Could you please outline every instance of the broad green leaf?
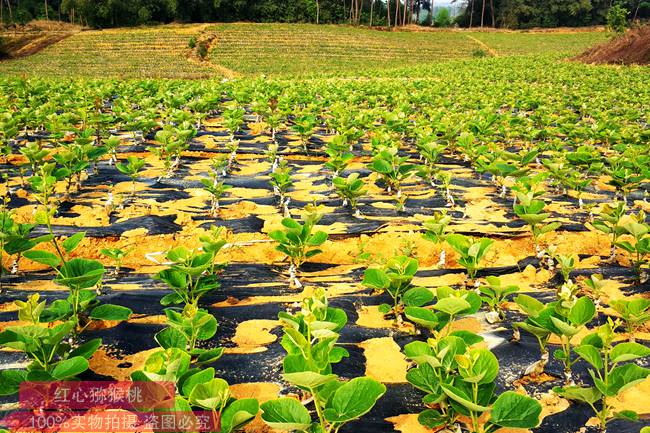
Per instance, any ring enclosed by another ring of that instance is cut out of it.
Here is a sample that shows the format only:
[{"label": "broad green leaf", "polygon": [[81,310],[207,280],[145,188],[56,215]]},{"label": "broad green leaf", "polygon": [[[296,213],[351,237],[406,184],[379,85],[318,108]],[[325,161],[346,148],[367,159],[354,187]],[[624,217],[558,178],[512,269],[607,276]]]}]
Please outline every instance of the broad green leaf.
[{"label": "broad green leaf", "polygon": [[438,318],[436,314],[432,311],[426,308],[420,307],[405,307],[405,315],[407,319],[426,328],[431,329],[436,329],[438,322]]},{"label": "broad green leaf", "polygon": [[64,240],[61,244],[68,254],[74,251],[83,238],[85,237],[86,233],[84,232],[78,232]]},{"label": "broad green leaf", "polygon": [[61,262],[59,257],[52,253],[46,251],[36,250],[31,250],[23,253],[24,257],[33,261],[50,266],[50,267],[55,268],[59,266]]},{"label": "broad green leaf", "polygon": [[279,398],[281,399],[267,401],[261,405],[262,415],[262,420],[273,429],[292,431],[303,431],[309,428],[311,424],[311,417],[308,411],[298,400],[291,398]]},{"label": "broad green leaf", "polygon": [[529,397],[510,391],[506,391],[499,396],[493,405],[491,413],[490,422],[502,427],[517,428],[535,428],[540,422],[539,418],[542,408],[539,402]]},{"label": "broad green leaf", "polygon": [[83,372],[87,370],[89,366],[88,360],[81,356],[76,356],[66,360],[60,361],[52,371],[52,376],[58,380],[62,380],[74,377]]},{"label": "broad green leaf", "polygon": [[489,407],[482,406],[472,402],[469,396],[466,395],[463,391],[458,388],[448,384],[441,383],[440,385],[447,396],[451,399],[457,402],[469,410],[479,412],[483,412],[488,411]]},{"label": "broad green leaf", "polygon": [[208,382],[196,384],[193,389],[189,397],[189,402],[193,405],[209,410],[216,410],[218,411],[225,406],[230,396],[229,384],[224,379],[215,378]]},{"label": "broad green leaf", "polygon": [[102,341],[101,338],[96,338],[91,340],[90,340],[76,348],[69,353],[69,357],[73,357],[80,356],[86,359],[90,359],[90,358],[101,345]]},{"label": "broad green leaf", "polygon": [[370,268],[366,269],[362,283],[365,286],[375,289],[385,289],[390,285],[391,281],[389,277],[381,269]]},{"label": "broad green leaf", "polygon": [[207,383],[213,379],[215,372],[214,368],[210,367],[199,371],[186,378],[183,382],[181,392],[183,396],[189,397],[196,385],[203,383]]},{"label": "broad green leaf", "polygon": [[596,347],[586,344],[585,345],[581,345],[575,348],[575,352],[582,358],[598,370],[601,370],[603,367],[603,363],[602,358],[599,351]]},{"label": "broad green leaf", "polygon": [[253,420],[259,411],[259,404],[257,400],[252,398],[237,400],[228,405],[221,415],[221,421],[222,433],[230,433],[241,428],[248,423]]},{"label": "broad green leaf", "polygon": [[368,377],[359,377],[351,380],[340,387],[336,391],[331,397],[323,414],[325,419],[330,422],[343,423],[358,418],[370,411],[377,401],[386,391],[386,387],[382,384]]},{"label": "broad green leaf", "polygon": [[437,303],[433,305],[433,308],[449,315],[454,316],[462,312],[467,309],[471,308],[471,305],[464,299],[456,297],[447,297],[442,299],[439,299]]},{"label": "broad green leaf", "polygon": [[625,342],[616,345],[610,352],[611,361],[615,363],[623,362],[633,360],[638,358],[645,357],[650,355],[650,348],[635,342]]},{"label": "broad green leaf", "polygon": [[579,298],[571,309],[569,313],[568,318],[571,324],[575,326],[581,326],[586,324],[592,320],[595,315],[596,311],[594,303],[588,297],[584,296],[584,297]]},{"label": "broad green leaf", "polygon": [[27,376],[27,371],[23,370],[0,370],[0,396],[10,395],[18,393],[19,389],[21,383],[25,381]]},{"label": "broad green leaf", "polygon": [[433,301],[434,295],[429,289],[422,287],[416,287],[408,290],[403,294],[402,300],[405,305],[410,306],[420,307],[429,303]]},{"label": "broad green leaf", "polygon": [[110,304],[102,304],[93,309],[90,314],[90,318],[97,320],[121,321],[125,321],[129,319],[130,315],[132,314],[132,310],[126,307]]},{"label": "broad green leaf", "polygon": [[601,399],[602,395],[598,389],[591,387],[585,387],[572,386],[568,387],[556,387],[552,390],[559,395],[570,400],[580,401],[586,403],[593,404]]},{"label": "broad green leaf", "polygon": [[323,384],[333,380],[336,380],[337,376],[333,374],[325,375],[320,374],[316,372],[310,371],[304,371],[302,372],[286,373],[282,375],[285,380],[290,383],[296,386],[312,389],[316,388]]}]

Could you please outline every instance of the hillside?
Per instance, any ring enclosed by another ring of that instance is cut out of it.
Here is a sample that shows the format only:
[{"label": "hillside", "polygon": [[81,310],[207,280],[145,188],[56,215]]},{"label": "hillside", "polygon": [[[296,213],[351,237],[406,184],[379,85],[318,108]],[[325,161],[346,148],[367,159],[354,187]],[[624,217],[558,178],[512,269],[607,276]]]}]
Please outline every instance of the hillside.
[{"label": "hillside", "polygon": [[[398,67],[438,63],[443,61],[489,55],[503,56],[514,55],[575,55],[589,46],[606,39],[606,33],[596,31],[571,33],[561,32],[475,32],[448,30],[387,32],[382,30],[331,25],[234,23],[210,25],[171,25],[148,27],[85,31],[73,35],[29,57],[0,62],[0,73],[11,75],[35,75],[104,78],[177,78],[190,79],[264,74],[285,76],[326,74],[330,75],[369,74]],[[188,41],[193,37],[198,39],[213,34],[205,61],[200,61],[195,50],[188,48]]]}]

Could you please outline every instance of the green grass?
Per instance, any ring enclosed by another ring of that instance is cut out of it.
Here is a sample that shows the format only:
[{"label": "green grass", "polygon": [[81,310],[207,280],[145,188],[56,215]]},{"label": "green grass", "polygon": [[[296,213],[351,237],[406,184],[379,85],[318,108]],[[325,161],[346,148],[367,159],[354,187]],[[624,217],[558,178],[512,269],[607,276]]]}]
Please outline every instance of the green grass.
[{"label": "green grass", "polygon": [[[553,32],[527,33],[523,32],[407,31],[390,32],[344,26],[301,24],[262,24],[235,23],[207,25],[176,25],[81,32],[51,46],[36,54],[25,58],[0,62],[0,75],[109,78],[171,78],[194,79],[212,77],[228,77],[266,74],[285,78],[320,75],[350,77],[361,75],[388,75],[399,69],[437,64],[450,60],[471,58],[479,49],[499,56],[518,55],[573,55],[606,38],[607,32],[557,33]],[[191,36],[197,37],[204,32],[216,34],[209,53],[209,61],[201,62],[191,58],[187,45]]]},{"label": "green grass", "polygon": [[459,32],[389,32],[330,25],[292,24],[246,24],[237,23],[219,25],[209,28],[217,33],[217,42],[212,46],[211,57],[213,62],[235,71],[248,74],[292,75],[364,72],[417,64],[439,62],[451,59],[468,57],[476,47],[475,43]]},{"label": "green grass", "polygon": [[218,71],[208,64],[202,64],[188,59],[188,42],[191,36],[199,34],[204,27],[203,25],[171,25],[145,28],[116,29],[97,31],[89,31],[78,33],[31,56],[14,60],[0,62],[0,74],[15,75],[74,77],[111,78],[202,78],[219,75]]},{"label": "green grass", "polygon": [[470,35],[484,43],[499,55],[545,55],[549,54],[564,55],[576,55],[593,45],[603,42],[612,35],[606,32],[587,31],[583,32],[529,32],[471,32]]}]

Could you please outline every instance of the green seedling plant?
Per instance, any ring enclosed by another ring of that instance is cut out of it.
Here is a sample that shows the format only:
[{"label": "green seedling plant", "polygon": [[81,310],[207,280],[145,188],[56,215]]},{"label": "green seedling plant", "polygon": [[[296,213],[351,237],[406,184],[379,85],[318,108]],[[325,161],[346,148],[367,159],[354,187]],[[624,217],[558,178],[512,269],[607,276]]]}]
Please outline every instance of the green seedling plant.
[{"label": "green seedling plant", "polygon": [[237,162],[237,151],[239,150],[240,140],[230,140],[226,145],[226,149],[230,152],[227,161],[226,173],[231,173],[233,169]]},{"label": "green seedling plant", "polygon": [[12,149],[12,145],[16,143],[16,138],[19,132],[18,121],[9,113],[4,113],[0,118],[0,153],[4,158],[6,162],[9,155],[11,155]]},{"label": "green seedling plant", "polygon": [[288,203],[290,199],[286,195],[289,189],[293,184],[291,176],[291,170],[285,160],[282,160],[276,170],[269,174],[271,179],[270,181],[275,195],[279,196],[279,207],[284,209],[285,216],[288,216]]},{"label": "green seedling plant", "polygon": [[203,186],[203,189],[210,193],[211,200],[210,211],[209,211],[212,217],[217,217],[219,211],[220,205],[219,201],[226,193],[226,192],[233,187],[224,183],[224,181],[219,181],[218,176],[215,172],[209,172],[210,178],[204,178],[200,179]]},{"label": "green seedling plant", "polygon": [[108,162],[109,166],[117,162],[117,150],[121,143],[121,139],[116,136],[112,135],[104,141],[104,145],[109,156]]},{"label": "green seedling plant", "polygon": [[481,268],[481,262],[495,241],[487,238],[476,239],[460,234],[449,234],[445,239],[448,244],[456,251],[459,256],[458,263],[465,268],[471,284],[475,280],[476,274]]},{"label": "green seedling plant", "polygon": [[425,163],[418,168],[418,175],[433,187],[436,187],[434,182],[435,176],[440,170],[437,165],[438,160],[440,156],[444,151],[446,147],[445,145],[439,144],[434,141],[425,140],[417,143],[417,148],[420,155],[420,159],[423,159]]},{"label": "green seedling plant", "polygon": [[572,339],[596,316],[596,308],[592,300],[586,296],[578,298],[573,292],[563,289],[558,296],[558,300],[545,305],[527,295],[519,295],[516,302],[528,317],[526,321],[517,323],[515,328],[525,330],[537,337],[544,356],[546,349],[546,344],[550,335],[555,335],[560,342],[560,348],[554,352],[555,359],[561,361],[564,367],[565,383],[572,383],[572,367],[577,360],[572,358]]},{"label": "green seedling plant", "polygon": [[584,283],[591,298],[594,299],[594,302],[597,307],[600,305],[600,297],[602,293],[603,289],[607,283],[602,274],[592,274],[590,277],[584,280]]},{"label": "green seedling plant", "polygon": [[443,286],[435,289],[435,293],[436,303],[428,307],[411,305],[406,307],[404,313],[408,320],[430,330],[434,336],[443,337],[456,333],[451,332],[451,328],[447,326],[460,316],[475,314],[481,308],[482,300],[480,296],[473,290],[461,289],[453,289],[447,286]]},{"label": "green seedling plant", "polygon": [[633,221],[622,225],[624,233],[632,237],[634,241],[634,244],[626,240],[618,241],[615,245],[629,253],[631,262],[640,280],[643,266],[647,264],[647,258],[650,254],[650,225],[645,223],[646,217],[645,212],[641,210],[636,215],[632,215]]},{"label": "green seedling plant", "polygon": [[533,239],[536,253],[539,257],[543,252],[540,248],[540,237],[545,234],[556,230],[562,225],[558,222],[554,222],[547,224],[543,223],[550,217],[550,213],[544,212],[545,204],[543,200],[536,199],[536,194],[532,192],[526,193],[516,192],[518,203],[513,206],[515,214],[529,225]]},{"label": "green seedling plant", "polygon": [[402,315],[405,306],[415,306],[419,307],[428,303],[434,299],[434,295],[430,290],[423,287],[416,287],[412,285],[412,280],[416,273],[418,268],[418,261],[414,258],[403,255],[388,259],[380,268],[370,268],[366,269],[362,283],[366,287],[370,288],[376,291],[388,294],[393,300],[392,305],[386,304],[380,305],[379,309],[384,315],[393,314],[395,319],[394,323],[398,326],[402,323]]},{"label": "green seedling plant", "polygon": [[440,187],[444,193],[447,203],[445,204],[449,207],[455,207],[455,201],[452,194],[450,188],[451,186],[452,174],[446,171],[439,171],[435,176],[436,180],[440,183]]},{"label": "green seedling plant", "polygon": [[234,137],[236,133],[240,130],[244,122],[244,117],[245,111],[241,108],[229,108],[223,111],[223,122],[224,126],[229,133],[229,141],[234,141]]},{"label": "green seedling plant", "polygon": [[[34,248],[40,243],[50,241],[50,235],[35,237],[31,237],[30,234],[36,226],[33,224],[19,223],[14,220],[14,213],[6,208],[10,198],[6,197],[0,209],[0,294],[4,291],[3,282],[4,284],[3,276],[6,274],[15,274],[19,272],[19,263],[24,253]],[[7,259],[7,263],[5,263],[5,255]]]},{"label": "green seedling plant", "polygon": [[335,187],[337,195],[343,200],[343,208],[349,204],[351,209],[353,212],[355,217],[360,217],[360,212],[358,208],[358,200],[367,194],[367,189],[364,188],[365,185],[362,179],[360,179],[358,173],[351,173],[346,178],[340,177],[334,177],[332,181],[334,187]]},{"label": "green seedling plant", "polygon": [[[492,433],[503,427],[514,428],[534,428],[540,424],[541,404],[533,398],[510,391],[506,391],[497,397],[495,393],[495,386],[494,382],[499,370],[499,365],[496,356],[487,349],[471,349],[461,355],[456,355],[456,361],[458,365],[458,374],[450,384],[441,384],[441,388],[459,412],[470,417],[472,423],[468,426],[470,431],[478,433]],[[490,418],[482,424],[479,418],[486,412],[490,412]]]},{"label": "green seedling plant", "polygon": [[650,300],[643,298],[634,298],[632,299],[621,299],[610,301],[610,305],[620,316],[626,332],[627,332],[629,341],[634,342],[635,340],[635,334],[640,327],[650,321]]},{"label": "green seedling plant", "polygon": [[525,372],[526,375],[532,374],[535,375],[542,373],[549,359],[549,352],[547,348],[551,333],[544,325],[546,316],[550,314],[550,310],[545,310],[545,305],[538,300],[528,295],[520,294],[515,298],[515,302],[519,310],[523,312],[527,317],[524,322],[519,322],[513,323],[513,341],[520,341],[520,330],[524,330],[534,336],[538,343],[540,351],[540,359],[529,366]]},{"label": "green seedling plant", "polygon": [[217,156],[219,157],[212,158],[210,162],[210,177],[228,177],[230,168],[229,165],[229,157],[223,156]]},{"label": "green seedling plant", "polygon": [[621,197],[627,206],[628,201],[628,197],[631,192],[639,188],[640,184],[644,181],[645,177],[642,173],[640,173],[632,159],[624,155],[622,155],[608,159],[609,167],[604,170],[611,177],[607,184],[614,186],[617,192],[617,196]]},{"label": "green seedling plant", "polygon": [[127,164],[120,163],[116,163],[116,167],[118,171],[130,178],[132,183],[131,188],[131,196],[135,198],[136,192],[136,182],[139,177],[141,171],[145,165],[145,161],[134,156],[127,156]]},{"label": "green seedling plant", "polygon": [[[167,308],[166,313],[170,326],[157,334],[155,338],[161,348],[149,355],[142,370],[137,370],[131,374],[131,380],[139,382],[174,382],[176,392],[174,396],[169,396],[166,391],[156,390],[154,386],[145,388],[149,393],[153,405],[164,406],[166,411],[174,411],[185,417],[193,416],[192,411],[199,410],[211,412],[211,422],[218,433],[230,433],[241,430],[256,417],[259,411],[259,405],[256,399],[233,399],[228,383],[224,380],[216,377],[214,367],[203,368],[207,364],[216,361],[223,352],[222,348],[206,350],[200,349],[187,350],[184,331],[190,328],[198,332],[201,338],[216,333],[216,319],[202,310],[195,311],[186,316],[186,311],[179,313]],[[174,398],[172,409],[168,409],[167,398]],[[198,315],[199,311],[203,311],[205,315]],[[155,406],[148,410],[157,410]],[[194,425],[200,425],[197,419]],[[193,309],[188,304],[186,308]]]},{"label": "green seedling plant", "polygon": [[106,248],[99,251],[104,256],[112,260],[114,269],[113,272],[114,275],[119,275],[124,260],[134,249],[124,250],[117,248]]},{"label": "green seedling plant", "polygon": [[[432,218],[423,222],[423,227],[425,231],[422,236],[436,245],[442,245],[446,239],[448,231],[448,227],[451,221],[451,216],[447,214],[446,210],[441,211],[435,211]],[[443,246],[441,248],[440,257],[437,266],[441,268],[445,266],[446,262],[446,252]]]},{"label": "green seedling plant", "polygon": [[156,279],[164,282],[173,291],[160,299],[163,306],[182,304],[198,307],[201,297],[221,287],[218,278],[225,265],[217,263],[217,256],[220,248],[208,251],[204,248],[200,251],[180,246],[168,251],[165,256],[169,267],[161,271],[156,275]]},{"label": "green seedling plant", "polygon": [[105,270],[104,266],[99,261],[76,257],[70,259],[70,254],[77,248],[85,236],[85,232],[79,232],[59,242],[54,234],[52,226],[52,218],[56,210],[51,201],[57,179],[54,175],[54,164],[46,164],[41,167],[41,172],[39,176],[33,176],[29,180],[35,192],[34,196],[41,205],[35,214],[35,222],[46,226],[48,233],[47,239],[57,253],[33,249],[24,253],[24,257],[49,267],[57,273],[54,282],[67,288],[69,292],[67,299],[55,301],[47,312],[52,321],[73,319],[76,325],[76,331],[82,331],[93,320],[102,320],[123,321],[128,319],[131,314],[131,310],[125,307],[111,304],[100,304],[96,298]]},{"label": "green seedling plant", "polygon": [[298,116],[293,120],[293,124],[290,128],[294,131],[299,135],[300,139],[300,143],[302,147],[304,152],[308,152],[309,139],[314,132],[317,122],[317,117],[311,114],[303,114]]},{"label": "green seedling plant", "polygon": [[205,365],[216,361],[224,354],[225,348],[217,347],[206,349],[198,347],[201,342],[211,340],[216,333],[218,326],[216,318],[205,309],[199,308],[192,304],[186,304],[182,307],[170,307],[164,309],[168,326],[155,335],[155,339],[163,349],[181,349],[190,355],[193,363],[199,366]]},{"label": "green seedling plant", "polygon": [[71,336],[77,323],[73,320],[67,320],[53,325],[48,317],[48,310],[52,309],[46,305],[46,301],[40,301],[40,294],[33,294],[25,301],[15,301],[19,320],[27,323],[19,326],[7,326],[0,334],[0,347],[21,352],[25,354],[31,362],[25,370],[19,369],[5,369],[0,371],[0,395],[11,395],[18,392],[20,384],[25,381],[56,381],[71,380],[88,369],[89,365],[88,360],[101,344],[101,339],[92,339],[80,345],[71,344]]},{"label": "green seedling plant", "polygon": [[379,174],[385,186],[388,193],[394,191],[398,198],[402,196],[401,184],[405,179],[409,177],[416,168],[414,164],[407,163],[409,157],[402,157],[398,156],[398,148],[394,147],[383,147],[373,158],[369,166],[371,170]]},{"label": "green seedling plant", "polygon": [[[417,389],[425,393],[422,402],[428,407],[417,416],[420,424],[430,429],[443,428],[454,428],[460,415],[452,401],[443,391],[441,384],[445,383],[452,384],[454,377],[458,372],[458,365],[456,357],[466,353],[470,345],[480,342],[484,339],[474,333],[444,335],[436,334],[425,342],[415,341],[407,344],[403,350],[406,357],[416,364],[407,371],[406,380]],[[435,317],[435,313],[431,312],[432,317]]]},{"label": "green seedling plant", "polygon": [[[349,356],[348,351],[337,345],[340,330],[348,323],[346,313],[341,309],[330,307],[323,291],[319,288],[312,297],[304,300],[300,309],[296,313],[282,312],[278,315],[284,331],[281,343],[287,354],[283,361],[283,379],[303,392],[306,400],[302,402],[294,398],[282,398],[266,402],[261,405],[263,421],[273,429],[295,432],[309,432],[336,433],[346,424],[359,418],[369,412],[386,391],[384,385],[369,377],[357,377],[347,381],[342,380],[332,373],[332,365]],[[311,405],[316,416],[312,416],[306,405]]]},{"label": "green seedling plant", "polygon": [[282,219],[281,223],[284,229],[271,231],[269,234],[270,238],[277,242],[276,250],[286,255],[290,262],[289,273],[289,280],[290,285],[301,289],[302,285],[297,277],[297,272],[302,264],[307,260],[322,252],[318,247],[325,243],[328,237],[327,233],[320,231],[314,231],[314,226],[319,222],[322,217],[318,210],[308,207],[302,217],[302,223],[290,217]]},{"label": "green seedling plant", "polygon": [[565,255],[555,253],[555,248],[549,248],[550,255],[559,267],[564,283],[570,283],[570,274],[575,268],[576,264],[575,257],[572,255],[567,256]]},{"label": "green seedling plant", "polygon": [[503,284],[500,278],[493,276],[487,276],[486,279],[487,284],[479,287],[482,301],[489,307],[489,311],[486,316],[486,320],[490,323],[493,323],[505,320],[505,306],[509,296],[513,295],[519,291],[519,287],[515,285],[503,285]]},{"label": "green seedling plant", "polygon": [[604,205],[598,217],[591,223],[594,228],[606,234],[611,236],[611,242],[610,261],[615,260],[616,250],[616,245],[620,236],[625,233],[625,230],[621,224],[621,222],[626,213],[626,205],[622,202],[616,202],[612,205],[608,204]]},{"label": "green seedling plant", "polygon": [[39,171],[39,166],[43,164],[46,159],[50,154],[48,150],[43,148],[41,142],[30,142],[25,145],[19,148],[19,152],[28,159],[28,162],[32,172],[35,176]]},{"label": "green seedling plant", "polygon": [[[458,428],[463,419],[470,419],[465,428],[469,431],[479,433],[491,433],[503,427],[512,428],[535,428],[538,424],[542,406],[534,399],[508,390],[497,397],[494,383],[499,371],[499,365],[495,356],[487,349],[471,348],[472,345],[482,341],[482,337],[468,332],[430,338],[426,343],[418,341],[407,344],[404,349],[406,357],[412,359],[416,365],[407,372],[407,380],[416,388],[426,393],[422,400],[429,407],[418,415],[419,423],[429,429]],[[487,412],[491,413],[489,418],[481,415]]]},{"label": "green seedling plant", "polygon": [[341,135],[336,135],[328,145],[326,152],[328,155],[328,159],[325,163],[326,167],[332,170],[334,178],[339,176],[339,174],[343,172],[354,158],[354,154],[348,151],[348,143],[345,136]]},{"label": "green seedling plant", "polygon": [[274,173],[277,168],[281,158],[278,154],[279,149],[279,145],[275,143],[270,143],[265,153],[268,162],[271,163],[271,173]]},{"label": "green seedling plant", "polygon": [[608,317],[608,321],[594,332],[584,337],[575,350],[579,357],[588,363],[590,367],[589,372],[593,382],[593,386],[577,386],[555,387],[554,392],[567,399],[588,404],[592,409],[598,418],[600,430],[604,433],[609,422],[615,419],[638,421],[639,417],[637,413],[631,410],[623,410],[619,412],[614,412],[612,401],[624,391],[646,379],[650,374],[650,369],[640,367],[634,363],[628,362],[641,358],[650,356],[650,348],[635,342],[626,342],[613,345],[619,323]]}]

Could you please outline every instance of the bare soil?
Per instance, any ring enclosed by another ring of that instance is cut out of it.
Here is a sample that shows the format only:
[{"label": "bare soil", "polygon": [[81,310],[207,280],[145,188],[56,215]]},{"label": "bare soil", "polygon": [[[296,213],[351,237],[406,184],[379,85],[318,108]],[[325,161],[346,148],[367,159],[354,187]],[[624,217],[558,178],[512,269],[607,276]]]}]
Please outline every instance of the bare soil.
[{"label": "bare soil", "polygon": [[605,43],[591,48],[586,51],[575,59],[586,63],[599,64],[623,64],[627,65],[634,64],[645,65],[650,64],[650,24],[645,26],[629,30],[624,34]]},{"label": "bare soil", "polygon": [[0,27],[0,36],[3,40],[4,46],[5,57],[10,58],[16,58],[25,57],[36,53],[82,30],[81,26],[55,21],[36,20],[23,25],[14,25],[6,27]]}]

